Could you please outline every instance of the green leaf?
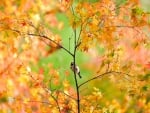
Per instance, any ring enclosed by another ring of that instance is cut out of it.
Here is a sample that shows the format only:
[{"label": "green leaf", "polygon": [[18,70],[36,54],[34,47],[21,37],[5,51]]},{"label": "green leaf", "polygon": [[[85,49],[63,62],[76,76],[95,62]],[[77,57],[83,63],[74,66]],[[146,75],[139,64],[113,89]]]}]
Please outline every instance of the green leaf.
[{"label": "green leaf", "polygon": [[134,7],[132,10],[132,13],[135,15],[142,15],[144,13],[143,9],[138,7]]},{"label": "green leaf", "polygon": [[142,87],[143,92],[144,91],[148,91],[149,89],[150,88],[146,85]]},{"label": "green leaf", "polygon": [[119,6],[124,4],[128,1],[126,0],[116,0],[116,6]]},{"label": "green leaf", "polygon": [[150,79],[150,73],[146,74],[143,78],[145,80],[146,80]]},{"label": "green leaf", "polygon": [[117,0],[115,1],[116,5],[116,14],[119,14],[120,12],[119,8],[120,6],[125,4],[127,1],[128,0]]},{"label": "green leaf", "polygon": [[0,103],[2,103],[7,102],[7,98],[5,97],[1,97],[0,99]]}]

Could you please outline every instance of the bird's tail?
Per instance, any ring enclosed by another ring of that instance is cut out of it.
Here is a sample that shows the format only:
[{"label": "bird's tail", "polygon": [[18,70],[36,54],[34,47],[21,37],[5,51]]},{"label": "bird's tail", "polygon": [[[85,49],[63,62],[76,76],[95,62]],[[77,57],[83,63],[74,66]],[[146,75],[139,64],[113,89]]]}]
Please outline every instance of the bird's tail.
[{"label": "bird's tail", "polygon": [[81,73],[80,75],[80,71],[78,74],[80,79],[81,77],[82,79]]}]

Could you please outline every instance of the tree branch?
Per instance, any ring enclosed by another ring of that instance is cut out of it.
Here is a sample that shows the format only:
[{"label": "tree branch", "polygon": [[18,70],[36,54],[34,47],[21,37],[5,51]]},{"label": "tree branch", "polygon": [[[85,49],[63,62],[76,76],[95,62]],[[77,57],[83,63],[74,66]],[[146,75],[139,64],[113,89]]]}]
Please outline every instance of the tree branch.
[{"label": "tree branch", "polygon": [[67,49],[58,43],[46,36],[45,35],[33,34],[28,33],[27,35],[33,36],[37,36],[42,37],[52,42],[64,50],[72,56],[74,55]]},{"label": "tree branch", "polygon": [[83,23],[82,22],[80,30],[77,41],[76,48],[80,45],[79,41],[80,39],[83,27]]},{"label": "tree branch", "polygon": [[[42,37],[50,41],[55,44],[59,47],[61,48],[72,56],[74,55],[67,49],[58,43],[51,39],[47,36],[38,34],[28,33],[26,35],[38,37]],[[16,32],[21,35],[21,32],[19,30],[11,29],[9,30]]]},{"label": "tree branch", "polygon": [[79,85],[79,88],[84,85],[94,80],[107,75],[113,73],[120,74],[124,74],[125,75],[132,76],[128,74],[127,73],[114,71],[108,71],[110,72],[106,72],[102,74],[96,76],[84,82]]},{"label": "tree branch", "polygon": [[[73,58],[74,68],[73,66],[74,70],[75,70],[77,69],[75,69],[76,67],[75,68],[76,65],[76,51],[78,46],[76,45],[78,45],[78,41],[77,41],[80,37],[81,31],[77,40],[77,32],[76,23],[74,23],[74,27],[76,28],[73,28],[74,36],[74,51],[72,56]],[[79,95],[80,92],[79,91],[78,82],[76,74],[76,71],[75,71],[74,72],[74,77],[76,89],[77,99],[76,98],[77,104],[77,113],[80,113],[80,93]],[[75,12],[73,8],[73,6],[71,6],[71,9],[74,16],[75,16]]]},{"label": "tree branch", "polygon": [[[40,84],[41,86],[45,91],[47,93],[52,97],[56,104],[58,109],[59,113],[61,113],[61,111],[58,100],[57,99],[52,93],[52,91],[48,89],[48,88],[43,85],[45,84]],[[36,80],[30,73],[28,74],[34,81],[35,83],[36,81]]]},{"label": "tree branch", "polygon": [[76,100],[76,98],[74,98],[71,96],[60,90],[57,91],[67,96],[73,100],[77,101]]},{"label": "tree branch", "polygon": [[51,94],[52,99],[53,98],[57,105],[57,107],[59,111],[59,113],[61,113],[61,111],[58,100]]},{"label": "tree branch", "polygon": [[[76,88],[77,96],[77,101],[76,99],[77,103],[77,113],[80,113],[80,96],[79,92],[80,94],[79,89],[78,82],[77,78],[76,71],[74,71],[74,76]],[[77,50],[76,45],[77,45],[76,40],[77,36],[76,29],[74,31],[74,53],[73,57],[74,65],[74,70],[76,70],[75,67],[76,69],[75,65],[76,67],[76,48]]]},{"label": "tree branch", "polygon": [[[38,101],[34,100],[30,100],[25,102],[37,102],[43,104],[54,105],[50,103],[45,101]],[[10,97],[9,96],[8,101],[11,100],[15,100],[24,102],[23,99],[18,99],[14,97]]]}]

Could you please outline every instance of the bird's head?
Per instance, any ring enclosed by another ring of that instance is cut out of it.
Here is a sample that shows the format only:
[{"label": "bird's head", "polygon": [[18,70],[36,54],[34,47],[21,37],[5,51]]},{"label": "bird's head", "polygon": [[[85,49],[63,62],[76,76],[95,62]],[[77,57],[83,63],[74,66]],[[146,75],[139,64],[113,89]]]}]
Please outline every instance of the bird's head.
[{"label": "bird's head", "polygon": [[71,62],[71,66],[75,65],[74,64],[74,62]]}]

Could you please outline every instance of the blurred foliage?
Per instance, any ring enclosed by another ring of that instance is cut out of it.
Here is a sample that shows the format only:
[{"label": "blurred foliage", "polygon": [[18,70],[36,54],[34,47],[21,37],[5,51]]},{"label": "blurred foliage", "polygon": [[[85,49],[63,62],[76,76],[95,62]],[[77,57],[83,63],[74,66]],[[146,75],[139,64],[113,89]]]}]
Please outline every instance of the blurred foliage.
[{"label": "blurred foliage", "polygon": [[[150,72],[149,31],[149,6],[145,7],[150,0],[113,0],[42,0],[14,0],[6,1],[2,0],[0,2],[0,67],[1,65],[0,72],[0,112],[3,113],[53,113],[69,113],[76,112],[76,90],[75,82],[73,73],[70,69],[70,64],[73,60],[71,55],[66,52],[62,47],[66,48],[69,52],[73,53],[74,49],[74,30],[78,31],[76,36],[80,35],[79,41],[77,49],[76,62],[81,71],[82,79],[77,78],[79,85],[93,78],[97,77],[98,78],[88,82],[80,87],[80,96],[81,112],[86,113],[150,113]],[[108,74],[104,74],[102,73],[113,72]]]}]

